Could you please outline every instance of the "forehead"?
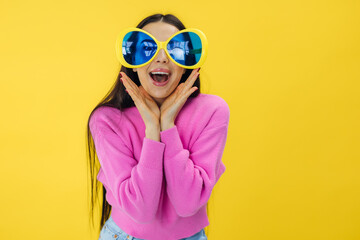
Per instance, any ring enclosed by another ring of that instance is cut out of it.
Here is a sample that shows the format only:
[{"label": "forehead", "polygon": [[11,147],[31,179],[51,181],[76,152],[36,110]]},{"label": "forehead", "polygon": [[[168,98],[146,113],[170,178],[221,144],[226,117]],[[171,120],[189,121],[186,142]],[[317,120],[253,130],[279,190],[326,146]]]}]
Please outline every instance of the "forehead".
[{"label": "forehead", "polygon": [[176,27],[170,24],[163,22],[152,22],[154,23],[150,23],[144,26],[142,29],[148,32],[154,36],[158,41],[166,41],[170,36],[179,31]]}]

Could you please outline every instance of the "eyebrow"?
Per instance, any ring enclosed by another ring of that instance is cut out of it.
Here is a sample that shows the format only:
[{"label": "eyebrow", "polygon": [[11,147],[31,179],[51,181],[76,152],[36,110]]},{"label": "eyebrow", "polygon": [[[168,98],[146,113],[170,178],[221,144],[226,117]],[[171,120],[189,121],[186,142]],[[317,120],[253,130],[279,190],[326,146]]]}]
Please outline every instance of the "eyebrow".
[{"label": "eyebrow", "polygon": [[150,42],[155,42],[151,39],[146,39],[144,40],[143,40],[139,43]]}]

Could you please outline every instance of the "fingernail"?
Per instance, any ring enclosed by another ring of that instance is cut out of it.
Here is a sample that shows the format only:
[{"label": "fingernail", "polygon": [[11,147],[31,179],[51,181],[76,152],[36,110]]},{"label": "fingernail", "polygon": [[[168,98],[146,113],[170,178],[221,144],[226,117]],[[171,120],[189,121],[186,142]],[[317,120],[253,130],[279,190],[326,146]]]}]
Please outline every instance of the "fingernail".
[{"label": "fingernail", "polygon": [[119,73],[120,77],[122,77],[122,75],[123,74]]},{"label": "fingernail", "polygon": [[125,90],[127,92],[128,92],[126,88]]},{"label": "fingernail", "polygon": [[200,69],[199,67],[197,72],[201,71],[200,70]]},{"label": "fingernail", "polygon": [[120,81],[123,82],[123,81],[120,77]]}]

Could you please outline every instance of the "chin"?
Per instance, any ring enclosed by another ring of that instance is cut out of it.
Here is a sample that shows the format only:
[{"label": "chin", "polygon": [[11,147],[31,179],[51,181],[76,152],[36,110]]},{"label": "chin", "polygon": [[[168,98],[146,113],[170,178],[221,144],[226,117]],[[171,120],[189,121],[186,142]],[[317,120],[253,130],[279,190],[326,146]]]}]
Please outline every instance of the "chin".
[{"label": "chin", "polygon": [[152,93],[150,94],[153,98],[160,99],[165,98],[169,96],[169,94],[163,93]]}]

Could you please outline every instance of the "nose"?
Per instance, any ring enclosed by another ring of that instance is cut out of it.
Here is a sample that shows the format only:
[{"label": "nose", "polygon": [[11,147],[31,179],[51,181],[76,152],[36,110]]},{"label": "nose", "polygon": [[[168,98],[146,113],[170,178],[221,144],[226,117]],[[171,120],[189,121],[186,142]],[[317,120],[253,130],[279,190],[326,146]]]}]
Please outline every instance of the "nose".
[{"label": "nose", "polygon": [[156,61],[154,62],[161,63],[168,63],[169,61],[169,60],[164,50],[165,49],[160,49],[158,54],[157,55],[154,60]]}]

